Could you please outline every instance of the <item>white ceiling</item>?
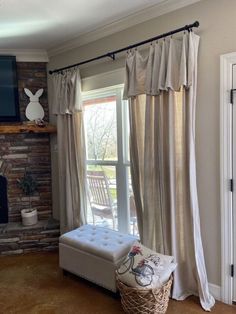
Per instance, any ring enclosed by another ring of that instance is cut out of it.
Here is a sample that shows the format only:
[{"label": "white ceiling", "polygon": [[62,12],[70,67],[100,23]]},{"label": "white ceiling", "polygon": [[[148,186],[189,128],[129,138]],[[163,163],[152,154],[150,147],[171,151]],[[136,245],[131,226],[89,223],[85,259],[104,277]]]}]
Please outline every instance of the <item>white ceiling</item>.
[{"label": "white ceiling", "polygon": [[[164,6],[169,6],[172,10],[201,0],[0,0],[0,50],[3,51],[7,49],[43,49],[51,52],[66,43],[74,42],[77,38],[76,44],[88,41],[86,38],[96,39],[94,34],[100,33],[105,34],[105,29],[107,34],[117,31],[123,27],[136,24],[141,21],[146,20],[153,17],[153,13],[158,11],[166,13]],[[133,23],[127,23],[128,20],[133,20]],[[101,34],[96,38],[102,37]],[[119,23],[119,28],[116,27]]]},{"label": "white ceiling", "polygon": [[0,49],[48,49],[80,35],[91,31],[141,10],[167,0],[73,0],[0,0]]}]

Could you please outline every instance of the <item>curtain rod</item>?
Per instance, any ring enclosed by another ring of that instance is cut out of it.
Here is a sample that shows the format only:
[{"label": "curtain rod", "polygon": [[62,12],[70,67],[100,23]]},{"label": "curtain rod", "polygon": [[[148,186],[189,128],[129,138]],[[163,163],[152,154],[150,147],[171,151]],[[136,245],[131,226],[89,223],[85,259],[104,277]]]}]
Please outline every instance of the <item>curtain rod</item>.
[{"label": "curtain rod", "polygon": [[186,25],[182,27],[160,35],[148,39],[134,44],[128,46],[99,56],[83,61],[78,63],[54,70],[50,70],[49,73],[50,74],[56,73],[67,69],[81,65],[105,58],[111,58],[112,60],[116,60],[115,59],[116,54],[135,48],[153,41],[158,40],[165,37],[170,36],[179,32],[184,31],[191,31],[195,26],[196,28],[200,25],[198,21],[195,21],[194,23]]}]

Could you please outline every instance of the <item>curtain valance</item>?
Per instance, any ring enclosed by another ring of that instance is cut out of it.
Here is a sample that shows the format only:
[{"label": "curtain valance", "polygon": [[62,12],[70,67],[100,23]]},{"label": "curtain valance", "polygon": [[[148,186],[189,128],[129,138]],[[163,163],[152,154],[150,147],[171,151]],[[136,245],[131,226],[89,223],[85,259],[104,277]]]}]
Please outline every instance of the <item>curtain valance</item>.
[{"label": "curtain valance", "polygon": [[80,74],[78,68],[72,70],[62,71],[61,73],[57,73],[53,74],[54,92],[53,114],[60,114],[62,115],[67,114],[71,114],[82,110],[81,82]]},{"label": "curtain valance", "polygon": [[182,38],[178,39],[171,38],[154,44],[150,46],[149,53],[148,55],[144,57],[136,50],[129,53],[126,61],[126,73],[124,93],[124,99],[142,94],[151,95],[159,95],[161,90],[166,90],[170,89],[178,92],[182,86],[189,87],[192,85],[194,74],[195,76],[196,64],[196,57],[199,41],[199,36],[191,32],[187,34],[183,34]]}]

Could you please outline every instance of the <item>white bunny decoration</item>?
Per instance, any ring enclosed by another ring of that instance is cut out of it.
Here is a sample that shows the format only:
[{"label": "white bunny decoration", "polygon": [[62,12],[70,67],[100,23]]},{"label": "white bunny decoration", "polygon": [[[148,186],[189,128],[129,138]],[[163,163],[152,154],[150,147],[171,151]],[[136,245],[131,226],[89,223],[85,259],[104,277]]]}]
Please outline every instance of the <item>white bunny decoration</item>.
[{"label": "white bunny decoration", "polygon": [[33,121],[39,119],[43,119],[44,117],[44,110],[40,103],[39,102],[39,98],[43,93],[43,89],[39,89],[33,96],[32,92],[29,89],[25,88],[24,89],[24,90],[27,96],[29,96],[30,100],[30,102],[27,106],[25,114],[28,119],[28,120]]}]

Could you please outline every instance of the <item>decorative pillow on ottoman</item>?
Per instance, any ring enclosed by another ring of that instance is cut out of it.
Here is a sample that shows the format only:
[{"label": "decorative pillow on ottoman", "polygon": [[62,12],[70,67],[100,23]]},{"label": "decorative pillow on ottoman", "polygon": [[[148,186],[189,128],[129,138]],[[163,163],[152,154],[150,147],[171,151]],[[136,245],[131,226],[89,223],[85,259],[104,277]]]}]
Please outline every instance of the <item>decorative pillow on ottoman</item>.
[{"label": "decorative pillow on ottoman", "polygon": [[117,275],[119,280],[127,285],[131,287],[146,289],[159,288],[168,281],[171,274],[176,268],[177,264],[173,262],[174,258],[171,256],[163,255],[159,253],[153,251],[136,242],[132,247],[130,251],[117,271]]}]

